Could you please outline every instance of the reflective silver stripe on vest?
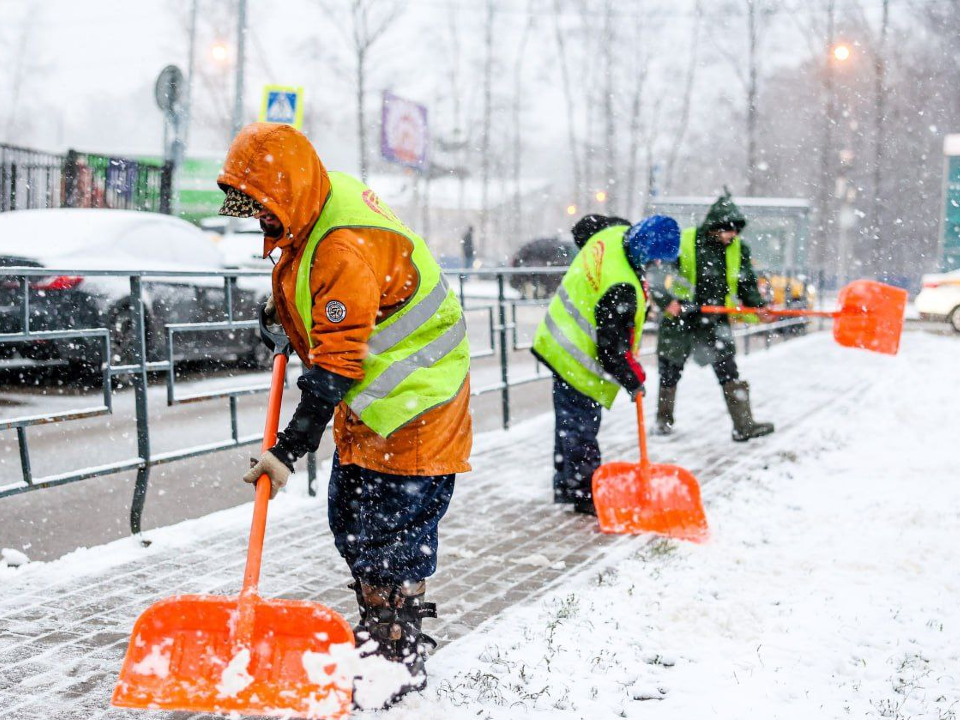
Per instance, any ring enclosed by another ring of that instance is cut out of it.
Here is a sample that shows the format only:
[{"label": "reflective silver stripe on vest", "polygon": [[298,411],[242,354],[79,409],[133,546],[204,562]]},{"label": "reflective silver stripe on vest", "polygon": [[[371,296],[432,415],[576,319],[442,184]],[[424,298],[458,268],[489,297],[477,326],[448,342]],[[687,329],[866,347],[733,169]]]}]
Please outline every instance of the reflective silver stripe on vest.
[{"label": "reflective silver stripe on vest", "polygon": [[441,275],[439,281],[426,296],[395,322],[371,337],[368,343],[369,350],[373,354],[381,354],[392,348],[414,333],[438,311],[449,293],[449,287],[443,275]]},{"label": "reflective silver stripe on vest", "polygon": [[591,372],[605,380],[609,378],[597,361],[596,361],[584,354],[582,350],[571,342],[548,313],[545,318],[546,327],[553,339],[570,355],[580,364]]},{"label": "reflective silver stripe on vest", "polygon": [[567,313],[587,335],[596,344],[597,337],[596,330],[582,314],[573,302],[566,288],[561,284],[557,292],[557,295]]},{"label": "reflective silver stripe on vest", "polygon": [[407,357],[392,364],[349,404],[352,411],[359,415],[375,401],[384,399],[416,370],[434,365],[458,346],[466,336],[466,325],[462,315],[458,322],[439,337],[416,352]]}]

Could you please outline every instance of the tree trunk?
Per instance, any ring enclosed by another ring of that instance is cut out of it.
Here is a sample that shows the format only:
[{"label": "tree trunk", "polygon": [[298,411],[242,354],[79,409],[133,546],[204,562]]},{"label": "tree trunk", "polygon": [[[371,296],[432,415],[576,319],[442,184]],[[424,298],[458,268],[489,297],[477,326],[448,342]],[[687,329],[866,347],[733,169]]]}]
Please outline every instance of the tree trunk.
[{"label": "tree trunk", "polygon": [[675,135],[669,151],[665,169],[663,186],[668,193],[673,191],[673,183],[675,166],[689,123],[692,100],[692,93],[695,81],[699,53],[700,37],[700,32],[702,25],[702,0],[697,0],[694,10],[694,24],[692,30],[692,40],[690,44],[690,58],[685,79],[680,112]]},{"label": "tree trunk", "polygon": [[554,0],[554,27],[557,44],[566,110],[569,147],[573,175],[574,197],[580,199],[583,194],[583,184],[581,172],[580,157],[576,140],[575,119],[576,105],[572,94],[571,81],[565,42],[562,29],[560,25],[561,11],[561,5],[560,0]]},{"label": "tree trunk", "polygon": [[834,42],[835,24],[835,0],[828,0],[826,9],[827,13],[826,54],[824,70],[824,94],[825,110],[821,129],[820,164],[818,196],[818,235],[815,247],[818,266],[825,270],[829,247],[828,238],[834,229],[831,222],[831,200],[833,193],[830,186],[834,182],[833,171],[834,164],[833,131],[836,120],[836,99],[834,95],[834,82],[831,50]]},{"label": "tree trunk", "polygon": [[606,205],[609,212],[616,213],[619,197],[617,185],[617,168],[616,164],[617,152],[616,121],[613,99],[615,91],[614,50],[617,46],[616,34],[614,24],[612,0],[606,0],[604,10],[603,34],[600,40],[603,63],[604,88],[601,106],[604,114],[604,174],[600,189],[606,193]]},{"label": "tree trunk", "polygon": [[873,193],[871,219],[871,250],[870,257],[874,274],[883,271],[882,223],[883,204],[881,200],[883,177],[885,130],[885,118],[887,94],[886,79],[886,43],[889,21],[889,0],[882,0],[882,16],[879,45],[875,53],[875,114]]},{"label": "tree trunk", "polygon": [[747,146],[746,171],[747,185],[746,192],[748,196],[754,196],[756,192],[758,108],[759,60],[758,53],[759,39],[758,35],[757,0],[747,0],[748,43],[747,118],[746,128],[747,134]]},{"label": "tree trunk", "polygon": [[493,26],[495,14],[495,7],[494,0],[487,0],[484,33],[484,46],[485,50],[483,74],[483,106],[481,148],[481,204],[478,255],[490,251],[488,234],[489,228],[490,138],[492,114],[492,76],[493,54]]},{"label": "tree trunk", "polygon": [[361,180],[366,184],[368,176],[367,143],[365,121],[365,66],[366,54],[364,49],[358,49],[357,58],[357,114],[359,159]]},{"label": "tree trunk", "polygon": [[[523,73],[526,50],[535,15],[531,12],[525,25],[521,39],[515,64],[513,114],[513,153],[512,162],[514,186],[514,205],[512,222],[514,242],[519,243],[523,235],[523,206],[521,185],[522,181],[522,151],[521,104]],[[532,9],[528,2],[528,11]]]}]

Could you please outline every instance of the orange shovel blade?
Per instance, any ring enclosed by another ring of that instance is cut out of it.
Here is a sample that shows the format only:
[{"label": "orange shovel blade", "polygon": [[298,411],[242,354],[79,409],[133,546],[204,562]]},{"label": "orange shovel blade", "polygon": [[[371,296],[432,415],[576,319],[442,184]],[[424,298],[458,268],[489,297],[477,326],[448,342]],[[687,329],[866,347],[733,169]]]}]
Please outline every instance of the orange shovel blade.
[{"label": "orange shovel blade", "polygon": [[838,313],[834,322],[834,338],[842,346],[859,348],[881,353],[894,355],[898,352],[908,294],[906,290],[871,280],[858,280],[847,285],[840,292]]},{"label": "orange shovel blade", "polygon": [[709,534],[706,517],[702,505],[699,486],[694,476],[684,468],[667,464],[651,464],[649,481],[644,483],[640,463],[612,462],[601,465],[593,475],[593,496],[601,531],[606,533],[625,534],[653,533],[694,542],[704,542]]},{"label": "orange shovel blade", "polygon": [[247,650],[236,646],[232,636],[238,614],[238,597],[196,595],[170,597],[149,607],[137,620],[112,701],[115,706],[147,709],[313,718],[340,718],[349,715],[352,699],[352,681],[326,676],[334,670],[335,662],[328,666],[309,656],[310,675],[304,665],[304,652],[327,653],[334,644],[354,644],[352,630],[343,618],[321,604],[294,600],[257,600],[253,633]]}]

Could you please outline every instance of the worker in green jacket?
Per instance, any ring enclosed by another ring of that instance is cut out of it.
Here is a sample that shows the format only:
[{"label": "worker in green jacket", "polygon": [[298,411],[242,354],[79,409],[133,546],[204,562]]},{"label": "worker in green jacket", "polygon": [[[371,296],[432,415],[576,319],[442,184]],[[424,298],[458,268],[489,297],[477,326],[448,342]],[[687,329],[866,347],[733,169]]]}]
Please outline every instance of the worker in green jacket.
[{"label": "worker in green jacket", "polygon": [[680,252],[675,265],[662,267],[658,273],[648,273],[651,297],[663,312],[658,337],[659,396],[656,429],[659,434],[669,434],[673,431],[676,390],[686,361],[691,354],[699,365],[712,365],[719,382],[733,423],[732,437],[736,441],[743,441],[773,433],[774,424],[753,420],[748,383],[740,379],[735,357],[736,349],[729,316],[702,314],[699,309],[705,305],[744,306],[762,308],[758,316],[745,318],[748,322],[771,321],[771,316],[763,309],[766,303],[759,291],[748,246],[739,237],[746,224],[746,219],[727,191],[710,208],[700,227],[686,229],[681,233]]}]

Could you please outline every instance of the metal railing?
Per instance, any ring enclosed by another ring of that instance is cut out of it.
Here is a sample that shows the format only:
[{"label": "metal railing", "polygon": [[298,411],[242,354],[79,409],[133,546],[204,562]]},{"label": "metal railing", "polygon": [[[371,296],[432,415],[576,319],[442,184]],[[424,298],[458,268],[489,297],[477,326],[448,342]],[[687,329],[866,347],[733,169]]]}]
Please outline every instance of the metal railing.
[{"label": "metal railing", "polygon": [[[9,289],[16,287],[19,300],[15,315],[0,316],[4,323],[0,345],[75,340],[98,342],[101,356],[102,396],[98,405],[84,409],[19,416],[0,421],[0,430],[16,430],[22,479],[9,483],[0,482],[0,498],[132,470],[137,472],[130,518],[131,532],[139,535],[151,468],[163,464],[257,443],[262,435],[239,435],[238,397],[268,392],[268,384],[245,384],[187,395],[177,394],[175,338],[180,335],[210,332],[248,332],[255,338],[256,321],[236,317],[238,279],[269,276],[269,271],[234,271],[208,272],[75,270],[26,267],[0,267],[0,284]],[[459,282],[459,294],[467,316],[481,315],[487,333],[486,342],[471,347],[471,360],[497,357],[499,381],[471,389],[473,397],[499,393],[503,428],[511,424],[511,389],[552,377],[538,368],[533,375],[510,379],[511,354],[530,348],[520,339],[518,308],[546,306],[549,300],[524,300],[507,291],[508,278],[517,274],[562,274],[563,268],[475,270],[453,270],[445,273]],[[36,478],[32,468],[28,430],[35,426],[93,418],[114,413],[113,377],[130,376],[134,399],[137,455],[107,463]],[[33,328],[36,278],[53,276],[96,278],[126,278],[130,291],[115,303],[126,308],[132,321],[132,345],[124,349],[132,355],[124,360],[114,353],[115,343],[108,327],[69,327],[39,330]],[[165,374],[167,406],[227,398],[230,417],[230,436],[222,440],[161,453],[151,451],[151,424],[148,408],[148,374]],[[162,334],[164,358],[151,361],[148,356],[148,334],[149,317],[144,287],[158,282],[214,277],[223,281],[222,320],[167,324],[162,328],[149,327],[152,333]],[[806,322],[801,318],[739,329],[734,335],[744,339],[748,353],[750,338],[764,336],[769,347],[771,334]],[[477,276],[494,279],[495,295],[479,296],[467,293],[467,280]],[[308,488],[315,493],[316,457],[308,457]]]},{"label": "metal railing", "polygon": [[106,156],[69,150],[66,154],[49,153],[0,143],[0,211],[67,207],[125,209],[171,213],[173,163],[160,164],[121,157]]}]

